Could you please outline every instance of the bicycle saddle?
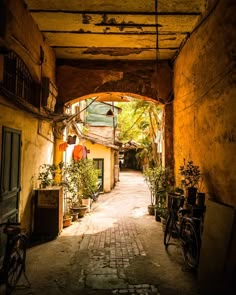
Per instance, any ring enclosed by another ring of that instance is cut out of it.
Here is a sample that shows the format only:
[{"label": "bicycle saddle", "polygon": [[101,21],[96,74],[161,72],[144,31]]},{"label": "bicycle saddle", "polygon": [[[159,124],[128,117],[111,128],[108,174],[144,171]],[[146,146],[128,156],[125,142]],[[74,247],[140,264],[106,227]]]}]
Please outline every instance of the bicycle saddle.
[{"label": "bicycle saddle", "polygon": [[16,235],[20,233],[21,232],[21,228],[18,226],[8,226],[4,228],[4,233],[8,235]]}]

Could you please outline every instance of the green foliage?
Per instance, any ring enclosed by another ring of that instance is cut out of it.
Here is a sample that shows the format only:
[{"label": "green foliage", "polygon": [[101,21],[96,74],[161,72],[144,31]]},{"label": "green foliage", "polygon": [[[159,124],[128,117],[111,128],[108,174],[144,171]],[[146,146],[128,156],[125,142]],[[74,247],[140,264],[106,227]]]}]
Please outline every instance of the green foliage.
[{"label": "green foliage", "polygon": [[166,200],[166,193],[168,189],[170,186],[170,173],[168,168],[165,168],[161,166],[157,167],[155,167],[146,169],[144,172],[144,178],[149,188],[151,195],[151,204],[154,205],[154,203],[158,207],[163,207]]},{"label": "green foliage", "polygon": [[146,136],[141,143],[140,147],[136,154],[136,159],[142,161],[140,162],[144,162],[145,159],[148,159],[148,167],[153,167],[155,163],[154,164],[153,155],[152,144],[151,140],[149,136]]},{"label": "green foliage", "polygon": [[[40,166],[40,172],[37,180],[41,180],[40,188],[44,188],[48,186],[59,185],[63,186],[66,193],[69,193],[69,198],[70,206],[73,204],[80,204],[82,198],[87,198],[91,197],[93,193],[97,192],[97,185],[98,181],[99,171],[94,165],[93,161],[89,159],[81,159],[80,161],[74,162],[74,161],[67,164],[61,161],[58,165],[52,164],[44,164]],[[62,174],[62,181],[57,183],[55,181],[55,177],[56,173]]]},{"label": "green foliage", "polygon": [[56,173],[61,173],[59,172],[60,168],[59,165],[51,164],[44,164],[40,166],[40,170],[38,178],[41,182],[40,186],[41,188],[45,188],[48,186],[54,186],[59,184],[55,182],[55,177]]},{"label": "green foliage", "polygon": [[81,159],[80,161],[74,162],[74,161],[64,166],[63,171],[63,180],[61,184],[64,186],[66,193],[67,191],[70,195],[71,204],[72,203],[80,204],[82,198],[87,198],[91,197],[94,192],[96,192],[99,172],[99,170],[95,168],[93,161],[89,159]]},{"label": "green foliage", "polygon": [[188,187],[194,187],[197,185],[201,178],[200,170],[199,166],[193,165],[193,161],[189,160],[186,165],[184,161],[184,166],[180,166],[179,171],[180,175],[184,176],[183,177],[183,179],[181,181],[182,185],[187,188]]},{"label": "green foliage", "polygon": [[143,138],[145,138],[148,134],[150,138],[150,118],[154,118],[155,122],[157,119],[157,117],[160,112],[160,108],[152,103],[139,100],[141,101],[133,101],[128,103],[126,102],[117,104],[118,107],[122,108],[122,112],[119,114],[118,118],[119,140],[124,143],[132,139],[138,143],[142,143]]},{"label": "green foliage", "polygon": [[127,103],[119,103],[118,106],[122,108],[122,112],[118,115],[118,120],[119,140],[124,143],[133,140],[139,144],[140,144],[140,148],[137,154],[136,158],[148,166],[156,166],[161,164],[160,158],[157,152],[157,146],[156,139],[157,131],[162,132],[161,108],[157,105],[153,103],[142,100],[138,100]]}]

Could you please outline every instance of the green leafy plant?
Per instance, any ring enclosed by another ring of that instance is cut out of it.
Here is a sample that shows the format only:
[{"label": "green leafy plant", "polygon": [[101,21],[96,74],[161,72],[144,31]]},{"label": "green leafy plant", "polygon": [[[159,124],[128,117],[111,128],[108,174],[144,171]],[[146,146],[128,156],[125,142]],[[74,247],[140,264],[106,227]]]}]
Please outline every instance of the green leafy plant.
[{"label": "green leafy plant", "polygon": [[68,209],[63,215],[63,219],[71,218],[71,213]]},{"label": "green leafy plant", "polygon": [[96,193],[98,180],[99,171],[94,165],[93,161],[89,159],[81,159],[80,161],[74,162],[74,161],[68,164],[64,165],[62,171],[63,179],[61,183],[65,189],[65,192],[69,193],[70,206],[81,205],[82,198],[90,198],[95,191]]},{"label": "green leafy plant", "polygon": [[196,187],[199,182],[201,178],[201,175],[199,166],[194,165],[193,162],[194,161],[189,160],[186,165],[184,160],[184,166],[180,166],[179,171],[180,175],[184,176],[183,177],[183,179],[181,181],[182,185],[186,188],[191,187]]},{"label": "green leafy plant", "polygon": [[40,166],[40,171],[37,179],[41,181],[40,186],[41,188],[45,188],[48,186],[54,186],[59,184],[55,181],[56,172],[57,174],[59,167],[59,165],[51,164],[44,164]]},{"label": "green leafy plant", "polygon": [[161,166],[158,167],[148,168],[144,171],[144,177],[147,184],[149,188],[151,197],[151,205],[157,205],[158,207],[162,207],[166,200],[166,192],[170,186],[170,176],[169,169]]},{"label": "green leafy plant", "polygon": [[169,211],[167,207],[162,207],[164,208],[161,208],[160,212],[160,216],[165,219],[167,219],[168,215],[169,215]]}]

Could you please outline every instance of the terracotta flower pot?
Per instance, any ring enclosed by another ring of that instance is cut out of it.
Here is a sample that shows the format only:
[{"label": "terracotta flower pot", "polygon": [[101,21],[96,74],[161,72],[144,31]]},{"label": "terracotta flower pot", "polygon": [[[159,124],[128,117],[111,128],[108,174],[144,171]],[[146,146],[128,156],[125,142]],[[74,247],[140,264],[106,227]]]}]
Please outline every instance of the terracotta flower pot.
[{"label": "terracotta flower pot", "polygon": [[73,213],[78,213],[78,216],[79,218],[84,217],[85,214],[88,210],[88,206],[84,205],[81,205],[77,207],[73,207],[72,210]]},{"label": "terracotta flower pot", "polygon": [[155,206],[153,205],[148,205],[148,211],[149,215],[155,215]]},{"label": "terracotta flower pot", "polygon": [[165,232],[167,220],[166,218],[161,217],[161,220],[163,232]]},{"label": "terracotta flower pot", "polygon": [[90,211],[92,202],[91,203],[91,198],[84,198],[86,199],[82,199],[82,205],[83,205],[87,206],[88,210],[88,213]]},{"label": "terracotta flower pot", "polygon": [[72,217],[65,217],[67,218],[63,218],[63,228],[70,226],[72,222]]},{"label": "terracotta flower pot", "polygon": [[159,222],[161,221],[161,213],[160,209],[155,208],[155,220]]}]

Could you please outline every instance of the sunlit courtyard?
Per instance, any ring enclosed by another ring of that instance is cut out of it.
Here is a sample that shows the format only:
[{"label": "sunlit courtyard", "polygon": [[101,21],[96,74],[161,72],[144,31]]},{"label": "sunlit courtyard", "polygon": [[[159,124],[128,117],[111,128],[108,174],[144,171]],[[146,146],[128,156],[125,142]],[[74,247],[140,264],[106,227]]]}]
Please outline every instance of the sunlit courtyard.
[{"label": "sunlit courtyard", "polygon": [[160,222],[156,222],[154,216],[149,215],[147,209],[150,199],[150,192],[140,171],[124,170],[120,175],[120,180],[112,192],[107,194],[101,194],[96,203],[92,203],[92,210],[83,217],[64,230],[57,239],[39,244],[30,248],[27,253],[27,275],[31,283],[31,288],[24,288],[24,278],[21,279],[22,288],[17,288],[13,294],[102,294],[165,294],[198,294],[194,274],[183,272],[182,267],[183,262],[179,248],[175,246],[166,251],[163,242],[163,230]]}]

